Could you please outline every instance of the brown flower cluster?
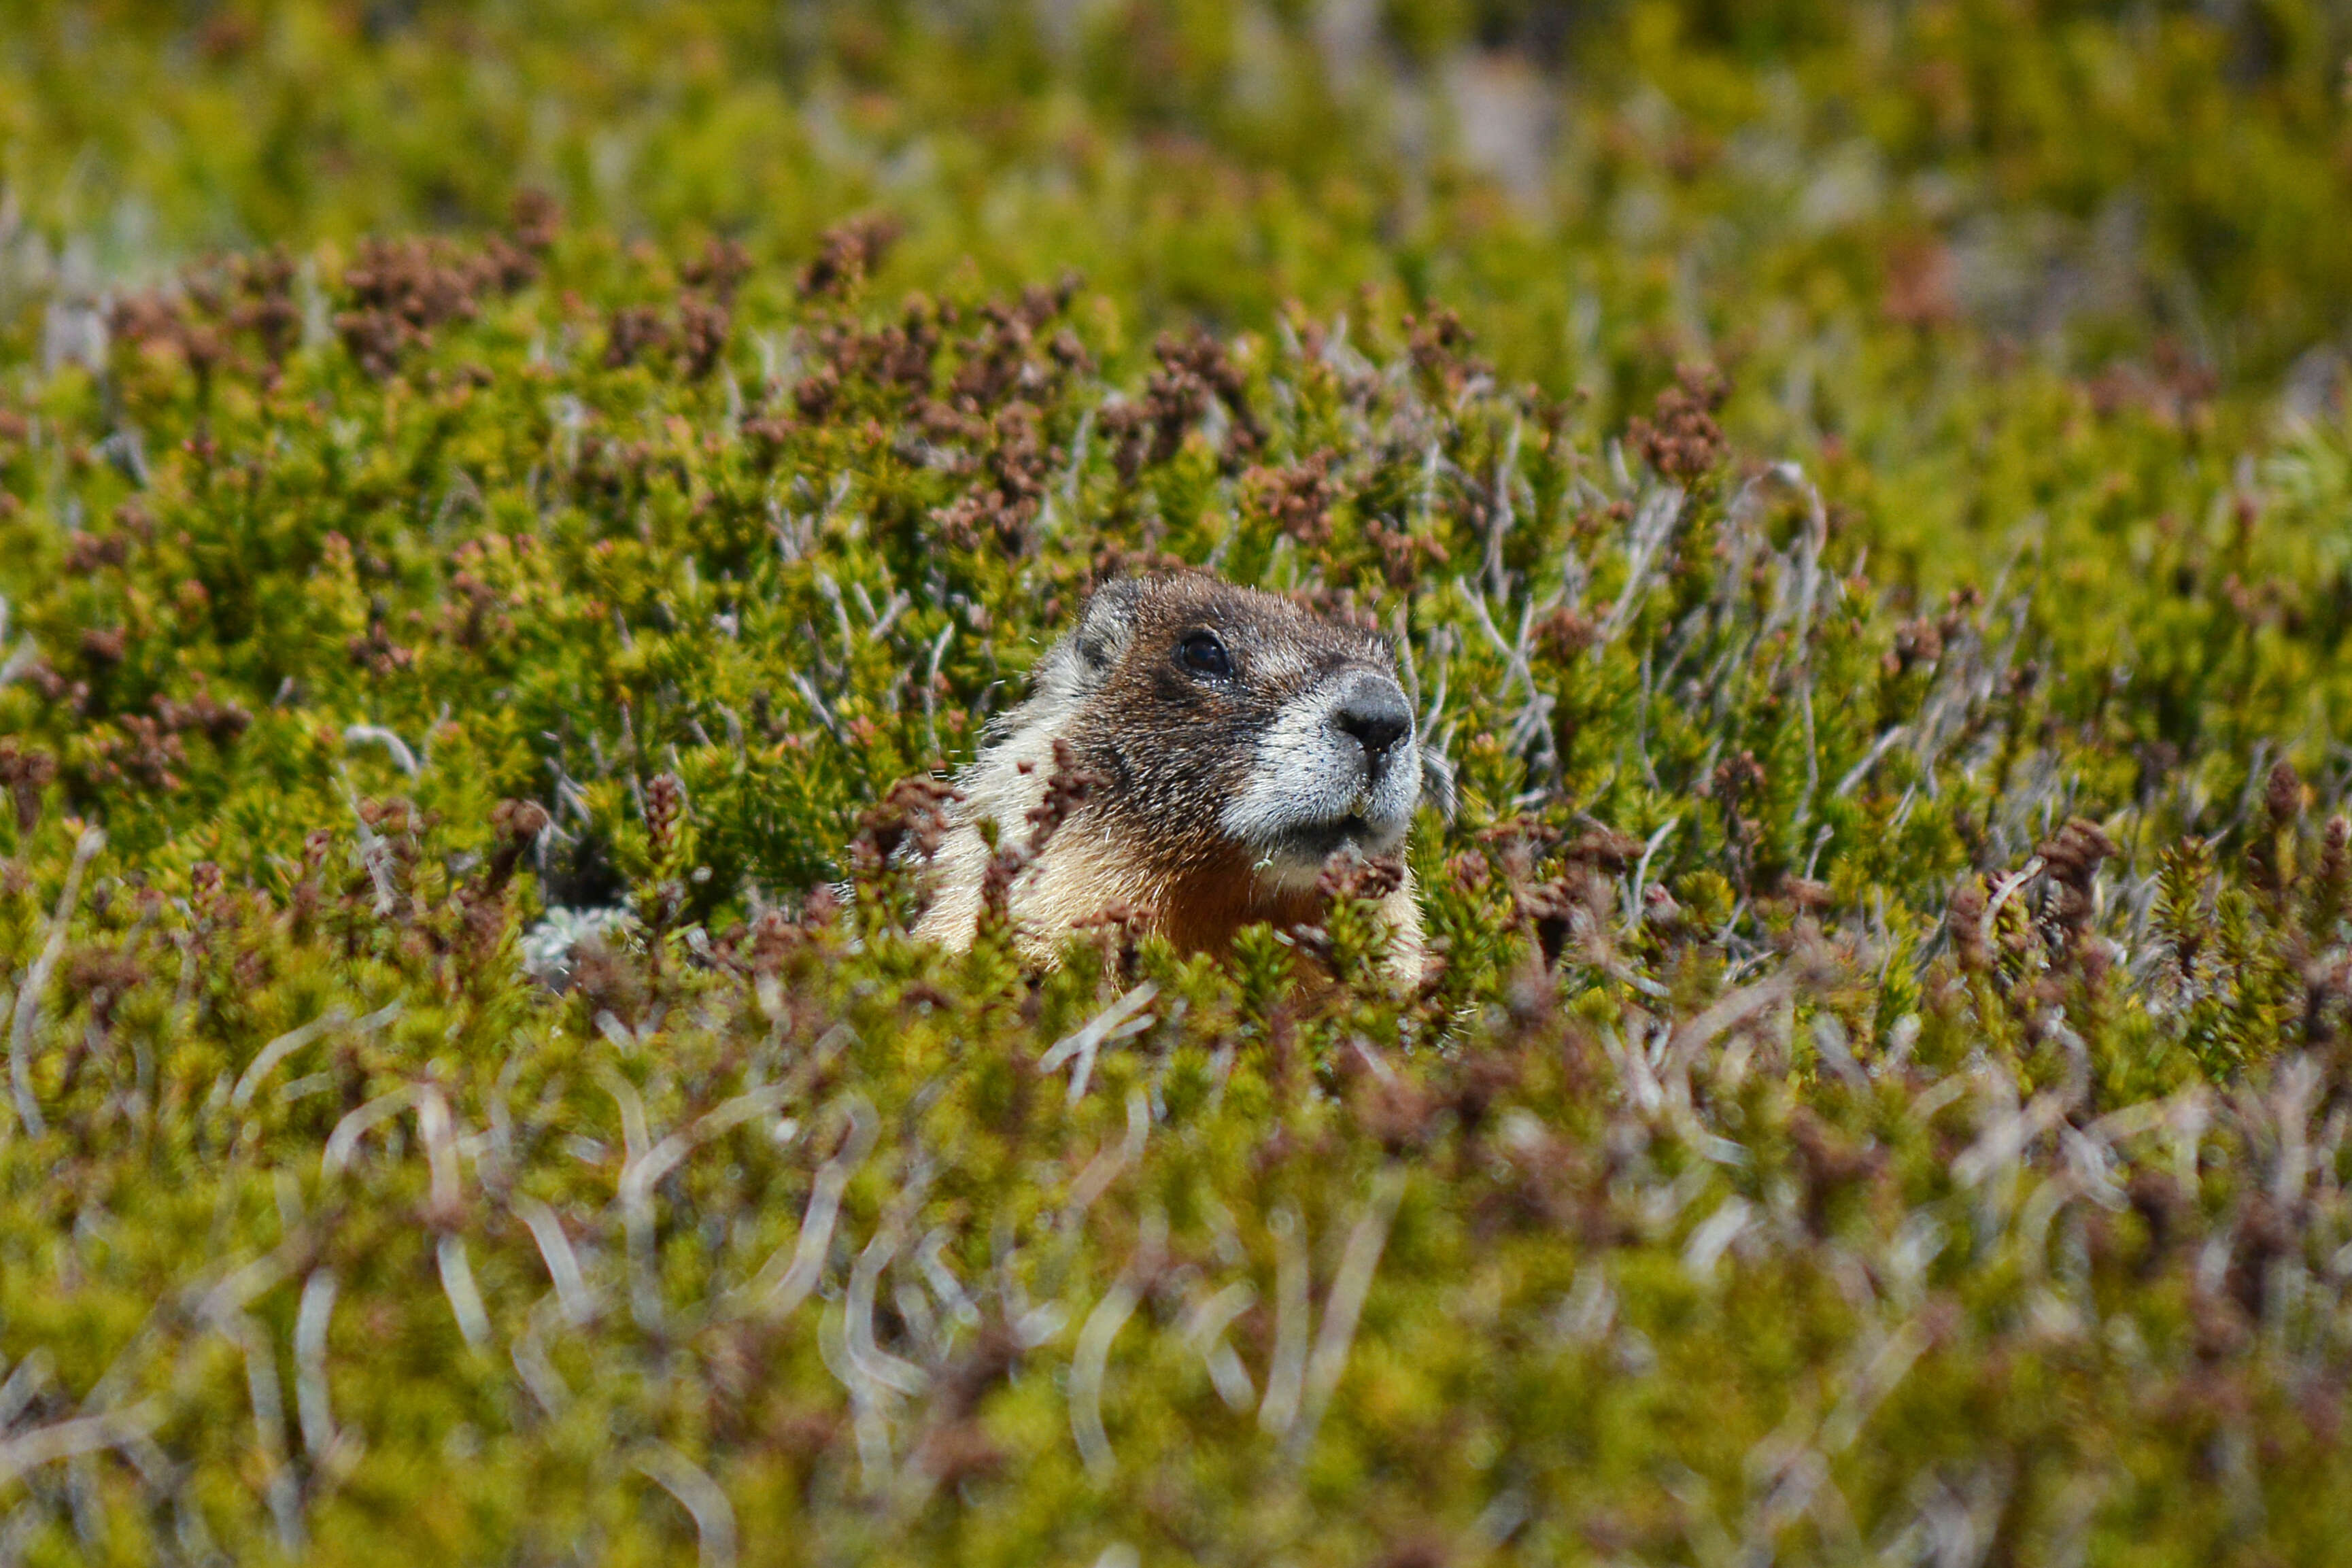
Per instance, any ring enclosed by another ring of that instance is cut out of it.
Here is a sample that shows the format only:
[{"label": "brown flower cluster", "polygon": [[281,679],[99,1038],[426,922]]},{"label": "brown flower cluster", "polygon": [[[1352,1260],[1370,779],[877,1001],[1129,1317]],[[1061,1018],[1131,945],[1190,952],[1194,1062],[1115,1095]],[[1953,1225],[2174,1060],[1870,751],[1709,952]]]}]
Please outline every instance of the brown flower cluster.
[{"label": "brown flower cluster", "polygon": [[1366,542],[1379,552],[1384,579],[1392,588],[1404,589],[1413,584],[1429,566],[1445,564],[1452,556],[1443,542],[1430,535],[1413,532],[1402,525],[1391,525],[1377,516],[1365,519],[1361,530]]},{"label": "brown flower cluster", "polygon": [[945,782],[925,776],[914,776],[898,781],[879,804],[864,815],[850,848],[853,866],[863,876],[873,876],[907,855],[927,862],[937,855],[951,825],[950,808],[962,795]]},{"label": "brown flower cluster", "polygon": [[486,254],[464,250],[452,242],[436,237],[367,241],[341,280],[350,305],[333,319],[347,351],[369,375],[383,380],[395,374],[409,353],[429,345],[434,330],[446,322],[471,321],[479,313],[479,295],[499,280],[499,268]]},{"label": "brown flower cluster", "polygon": [[1719,763],[1697,792],[1703,796],[1714,799],[1723,813],[1735,881],[1743,888],[1755,889],[1758,856],[1763,845],[1764,834],[1762,793],[1768,778],[1767,771],[1751,751],[1745,750]]},{"label": "brown flower cluster", "polygon": [[1047,447],[1041,437],[1035,407],[1019,401],[1006,406],[983,426],[987,442],[980,459],[986,479],[936,514],[941,535],[952,546],[962,549],[998,548],[1016,555],[1027,553],[1034,542],[1031,526],[1040,511],[1052,466],[1063,456],[1058,447]]},{"label": "brown flower cluster", "polygon": [[670,340],[669,329],[656,310],[647,305],[616,307],[607,315],[606,344],[601,362],[606,370],[618,370],[637,363],[641,358],[667,346]]},{"label": "brown flower cluster", "polygon": [[2248,847],[2248,869],[2251,881],[2258,890],[2275,900],[2283,897],[2294,879],[2291,845],[2305,803],[2305,787],[2292,763],[2283,758],[2273,763],[2263,784],[2262,830],[2252,835]]},{"label": "brown flower cluster", "polygon": [[851,291],[877,269],[905,230],[902,222],[894,216],[886,214],[859,216],[826,231],[820,237],[818,255],[803,268],[798,278],[798,291],[803,299],[837,298]]},{"label": "brown flower cluster", "polygon": [[168,793],[183,787],[176,769],[185,764],[185,749],[179,734],[145,715],[131,714],[121,717],[120,733],[98,735],[92,742],[89,757],[79,770],[91,786],[99,788],[135,787]]},{"label": "brown flower cluster", "polygon": [[[1043,505],[1050,475],[1068,458],[1066,449],[1047,438],[1039,402],[1052,402],[1068,374],[1085,369],[1091,363],[1073,333],[1062,329],[1039,349],[1039,337],[1075,296],[1078,279],[1070,274],[1053,290],[1031,288],[1014,303],[992,301],[979,308],[982,329],[956,345],[961,362],[941,399],[922,399],[910,410],[914,425],[949,462],[951,471],[979,476],[976,486],[933,513],[943,540],[960,549],[996,548],[1024,555],[1034,547],[1033,525]],[[880,350],[903,353],[902,383],[919,375],[928,385],[937,328],[910,306],[908,325],[897,342],[882,342]]]},{"label": "brown flower cluster", "polygon": [[1534,631],[1538,645],[1555,664],[1568,664],[1600,642],[1601,628],[1589,617],[1570,607],[1563,605],[1552,610],[1537,621]]},{"label": "brown flower cluster", "polygon": [[989,301],[977,308],[983,323],[980,331],[957,345],[961,362],[948,388],[948,399],[958,410],[969,414],[991,409],[1013,396],[1045,397],[1061,374],[1083,367],[1089,362],[1075,335],[1064,328],[1048,340],[1042,360],[1037,351],[1037,340],[1046,327],[1065,313],[1081,284],[1076,273],[1066,273],[1052,289],[1032,285],[1014,302]]},{"label": "brown flower cluster", "polygon": [[677,324],[674,328],[656,307],[642,305],[616,307],[607,316],[605,349],[601,363],[609,370],[621,369],[658,354],[673,353],[682,375],[690,382],[705,379],[721,364],[732,328],[734,298],[740,283],[752,268],[750,256],[740,244],[730,240],[711,240],[698,257],[681,266]]},{"label": "brown flower cluster", "polygon": [[1327,901],[1355,901],[1379,903],[1402,887],[1406,871],[1402,860],[1393,856],[1367,858],[1341,855],[1331,858],[1318,877],[1317,893]]},{"label": "brown flower cluster", "polygon": [[1380,616],[1372,606],[1363,602],[1352,585],[1335,587],[1318,580],[1291,591],[1286,596],[1302,607],[1321,617],[1372,631],[1380,630]]},{"label": "brown flower cluster", "polygon": [[1004,918],[1013,884],[1042,854],[1065,823],[1100,788],[1111,782],[1106,775],[1080,765],[1071,742],[1057,737],[1054,742],[1052,769],[1043,800],[1025,815],[1029,834],[1024,843],[1003,842],[999,846],[982,879],[981,896],[985,919],[1000,922]]},{"label": "brown flower cluster", "polygon": [[1142,468],[1166,462],[1179,449],[1185,433],[1217,402],[1223,402],[1233,419],[1228,455],[1255,452],[1265,445],[1265,432],[1249,407],[1244,381],[1219,342],[1196,329],[1188,338],[1164,333],[1153,345],[1160,368],[1149,378],[1140,400],[1110,404],[1101,411],[1101,425],[1112,442],[1115,463],[1123,479],[1131,483]]},{"label": "brown flower cluster", "polygon": [[504,888],[536,838],[551,826],[552,819],[547,808],[534,800],[503,799],[494,806],[489,818],[496,843],[486,875],[488,886],[494,889]]},{"label": "brown flower cluster", "polygon": [[1244,486],[1252,505],[1264,513],[1282,533],[1305,545],[1317,547],[1328,542],[1331,532],[1329,513],[1339,496],[1331,477],[1338,455],[1327,448],[1286,467],[1255,466],[1244,475]]},{"label": "brown flower cluster", "polygon": [[1907,238],[1889,247],[1881,310],[1888,321],[1927,330],[1948,325],[1960,318],[1952,252],[1940,239],[1929,237]]},{"label": "brown flower cluster", "polygon": [[1723,459],[1727,443],[1715,416],[1731,390],[1727,379],[1711,365],[1685,365],[1677,370],[1675,384],[1659,393],[1654,407],[1654,419],[1636,417],[1628,423],[1628,441],[1655,472],[1687,484],[1706,474]]},{"label": "brown flower cluster", "polygon": [[1475,337],[1452,309],[1439,308],[1424,319],[1407,314],[1402,324],[1407,334],[1407,352],[1423,380],[1433,393],[1450,400],[1457,396],[1475,381],[1492,378],[1493,367],[1468,353]]},{"label": "brown flower cluster", "polygon": [[1115,782],[1105,773],[1078,765],[1074,747],[1065,739],[1055,738],[1053,750],[1053,765],[1044,799],[1024,816],[1030,829],[1029,854],[1033,858],[1042,853],[1061,826],[1099,789]]},{"label": "brown flower cluster", "polygon": [[371,602],[368,629],[363,635],[347,639],[346,653],[352,663],[362,667],[379,677],[387,677],[413,666],[415,650],[394,640],[387,626],[388,608],[379,598]]},{"label": "brown flower cluster", "polygon": [[2118,846],[2097,824],[2079,817],[2067,821],[2054,836],[2037,848],[2052,888],[2045,911],[2057,933],[2060,952],[2081,964],[2087,978],[2095,979],[2107,967],[2104,950],[2093,940],[2094,883],[2101,864],[2121,852]]},{"label": "brown flower cluster", "polygon": [[218,746],[228,746],[240,737],[252,723],[252,714],[238,702],[216,699],[200,684],[194,697],[184,702],[159,696],[155,701],[158,722],[174,733],[201,730]]},{"label": "brown flower cluster", "polygon": [[1896,627],[1889,651],[1882,657],[1882,670],[1889,678],[1933,667],[1966,631],[1971,614],[1981,605],[1981,594],[1972,586],[1953,591],[1948,597],[1944,610],[1935,616],[1922,616],[1905,621]]},{"label": "brown flower cluster", "polygon": [[[300,339],[301,311],[294,298],[295,264],[281,249],[235,258],[183,279],[176,295],[158,292],[131,295],[115,304],[108,322],[113,342],[135,353],[159,351],[178,356],[198,378],[200,386],[208,386],[215,371],[255,377],[274,385],[279,367]],[[258,364],[238,351],[241,339],[259,353]]]},{"label": "brown flower cluster", "polygon": [[28,835],[39,820],[42,791],[58,775],[57,759],[51,754],[36,749],[21,748],[14,738],[0,737],[0,788],[5,788],[11,796],[20,831]]},{"label": "brown flower cluster", "polygon": [[824,323],[815,329],[812,337],[819,362],[834,368],[835,378],[856,377],[887,390],[916,395],[927,395],[933,385],[936,359],[944,341],[944,331],[956,325],[960,315],[952,302],[937,302],[920,294],[908,298],[898,321],[868,332],[849,320]]},{"label": "brown flower cluster", "polygon": [[686,802],[683,782],[674,773],[666,772],[656,776],[646,788],[645,814],[650,855],[656,866],[663,866],[676,852],[678,829],[685,815]]},{"label": "brown flower cluster", "polygon": [[553,242],[561,219],[551,199],[536,192],[517,197],[507,235],[491,237],[475,249],[441,237],[367,240],[340,282],[347,305],[333,318],[336,330],[353,358],[369,375],[383,380],[396,373],[408,353],[429,345],[436,327],[476,318],[485,292],[515,293],[539,278],[541,257]]}]

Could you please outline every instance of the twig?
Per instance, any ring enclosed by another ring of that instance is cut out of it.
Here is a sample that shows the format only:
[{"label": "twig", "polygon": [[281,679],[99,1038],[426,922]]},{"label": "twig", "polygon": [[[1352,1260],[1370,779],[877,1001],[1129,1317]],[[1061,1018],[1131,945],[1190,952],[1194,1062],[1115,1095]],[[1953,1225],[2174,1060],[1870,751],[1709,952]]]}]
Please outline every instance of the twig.
[{"label": "twig", "polygon": [[372,1033],[397,1019],[405,1004],[397,1000],[353,1022],[340,1006],[309,1024],[277,1037],[257,1054],[239,1079],[231,1096],[231,1105],[241,1111],[247,1107],[264,1080],[287,1056],[348,1023],[361,1034]]},{"label": "twig", "polygon": [[320,1169],[322,1178],[344,1172],[355,1156],[361,1140],[377,1125],[400,1114],[415,1103],[418,1090],[415,1085],[404,1085],[379,1096],[344,1116],[334,1128],[322,1152]]},{"label": "twig", "polygon": [[436,1264],[443,1288],[461,1332],[470,1349],[484,1350],[491,1339],[491,1329],[483,1300],[475,1281],[461,1237],[453,1231],[442,1235],[436,1247]]},{"label": "twig", "polygon": [[47,1129],[31,1085],[31,1055],[41,997],[66,946],[69,925],[86,869],[106,842],[104,831],[91,826],[81,832],[42,950],[27,972],[16,999],[10,1046],[10,1072],[16,1114],[22,1131],[37,1137]]},{"label": "twig", "polygon": [[1039,1061],[1039,1073],[1052,1073],[1074,1058],[1077,1060],[1067,1093],[1067,1102],[1073,1107],[1083,1098],[1099,1047],[1106,1043],[1129,1037],[1148,1029],[1155,1020],[1140,1012],[1158,995],[1157,983],[1146,982],[1126,993],[1076,1031],[1056,1042]]},{"label": "twig", "polygon": [[902,1394],[918,1397],[929,1386],[929,1374],[921,1367],[881,1348],[875,1330],[874,1312],[876,1292],[883,1271],[897,1256],[903,1243],[906,1222],[912,1217],[929,1186],[929,1173],[924,1171],[902,1191],[887,1216],[856,1259],[845,1300],[845,1350],[851,1362],[865,1379]]},{"label": "twig", "polygon": [[1643,896],[1649,869],[1655,854],[1671,834],[1678,827],[1680,818],[1677,815],[1654,830],[1646,842],[1629,889],[1629,909],[1627,921],[1629,931],[1638,931],[1643,921]]},{"label": "twig", "polygon": [[[616,1189],[629,1253],[632,1309],[640,1326],[653,1331],[663,1319],[656,1256],[656,1228],[651,1198],[651,1188],[696,1148],[750,1121],[773,1112],[793,1091],[785,1085],[771,1085],[732,1097],[683,1130],[628,1159]],[[632,1142],[646,1137],[640,1125]],[[641,1104],[635,1117],[642,1124]]]},{"label": "twig", "polygon": [[923,706],[929,753],[934,759],[941,756],[936,717],[936,692],[941,663],[955,634],[956,625],[950,620],[931,645],[923,689]]},{"label": "twig", "polygon": [[61,1420],[0,1441],[0,1485],[9,1484],[34,1468],[60,1460],[121,1446],[150,1433],[164,1419],[164,1405],[161,1398],[152,1397],[119,1409]]},{"label": "twig", "polygon": [[699,1568],[731,1568],[737,1558],[737,1521],[724,1491],[709,1475],[676,1448],[657,1441],[650,1441],[638,1451],[634,1467],[668,1492],[690,1516],[697,1529]]},{"label": "twig", "polygon": [[1087,1469],[1098,1482],[1108,1479],[1117,1467],[1101,1416],[1101,1399],[1110,1346],[1160,1268],[1168,1232],[1166,1215],[1155,1207],[1146,1215],[1138,1244],[1124,1270],[1088,1317],[1080,1332],[1071,1365],[1069,1405],[1072,1433]]},{"label": "twig", "polygon": [[1349,1233],[1338,1271],[1326,1300],[1321,1327],[1305,1370],[1303,1397],[1298,1418],[1286,1434],[1286,1451],[1294,1460],[1302,1457],[1313,1439],[1343,1373],[1360,1314],[1406,1184],[1404,1167],[1391,1162],[1374,1176],[1370,1200]]},{"label": "twig", "polygon": [[1644,500],[1634,521],[1630,545],[1627,580],[1617,601],[1603,620],[1599,638],[1602,644],[1614,639],[1629,620],[1644,589],[1653,559],[1677,521],[1685,495],[1680,485],[1669,485],[1654,492]]},{"label": "twig", "polygon": [[2000,910],[2010,898],[2043,869],[2043,860],[2036,855],[2017,871],[2003,879],[1988,903],[1980,921],[1980,937],[1989,949],[1993,941],[1995,922]]},{"label": "twig", "polygon": [[1899,742],[1907,732],[1907,726],[1898,723],[1891,727],[1878,737],[1868,752],[1843,777],[1832,792],[1832,798],[1845,798],[1864,780],[1889,749]]},{"label": "twig", "polygon": [[326,1342],[338,1287],[337,1276],[331,1268],[321,1264],[306,1279],[298,1310],[294,1340],[298,1415],[304,1446],[314,1466],[324,1463],[336,1437],[326,1375]]},{"label": "twig", "polygon": [[789,1259],[780,1247],[742,1291],[758,1311],[772,1319],[785,1317],[798,1308],[819,1281],[838,1216],[840,1202],[851,1173],[867,1157],[878,1138],[879,1118],[863,1095],[851,1090],[841,1103],[851,1126],[841,1149],[818,1170],[800,1230]]},{"label": "twig", "polygon": [[413,778],[421,773],[422,765],[415,752],[395,731],[382,726],[353,723],[345,730],[343,738],[347,744],[374,743],[383,745],[396,766],[406,775]]},{"label": "twig", "polygon": [[1179,1330],[1180,1338],[1202,1357],[1213,1386],[1229,1407],[1238,1412],[1245,1410],[1255,1393],[1244,1365],[1223,1336],[1230,1324],[1258,1300],[1255,1287],[1246,1280],[1236,1280],[1199,1302],[1187,1315]]},{"label": "twig", "polygon": [[520,1194],[512,1201],[512,1209],[530,1229],[541,1251],[562,1310],[572,1326],[583,1325],[594,1316],[597,1307],[593,1292],[586,1284],[574,1252],[554,1210],[541,1200]]},{"label": "twig", "polygon": [[1297,1419],[1303,1396],[1311,1329],[1307,1258],[1305,1241],[1299,1234],[1305,1225],[1296,1210],[1285,1205],[1271,1215],[1268,1225],[1276,1248],[1276,1273],[1275,1346],[1258,1419],[1260,1429],[1277,1436],[1286,1436]]},{"label": "twig", "polygon": [[1150,1122],[1150,1105],[1141,1088],[1129,1089],[1126,1134],[1117,1149],[1107,1148],[1087,1164],[1073,1184],[1069,1205],[1065,1215],[1065,1227],[1074,1231],[1077,1222],[1125,1169],[1140,1157],[1147,1137]]}]

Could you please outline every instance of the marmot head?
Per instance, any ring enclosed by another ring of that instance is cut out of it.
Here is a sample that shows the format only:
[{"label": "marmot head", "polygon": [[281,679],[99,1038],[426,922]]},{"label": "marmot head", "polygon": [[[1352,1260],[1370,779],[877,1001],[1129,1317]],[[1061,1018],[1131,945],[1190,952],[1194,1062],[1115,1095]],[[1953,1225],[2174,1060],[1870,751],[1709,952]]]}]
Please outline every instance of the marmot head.
[{"label": "marmot head", "polygon": [[1112,582],[1090,596],[1073,632],[1047,654],[1037,673],[1030,722],[1045,722],[1072,742],[1082,763],[1110,781],[1097,794],[1102,814],[1127,818],[1147,835],[1139,847],[1189,859],[1239,860],[1269,891],[1310,889],[1333,854],[1390,855],[1401,847],[1422,795],[1424,770],[1414,714],[1399,680],[1394,648],[1380,634],[1317,616],[1288,600],[1195,573]]},{"label": "marmot head", "polygon": [[[1213,946],[1253,920],[1312,919],[1319,877],[1335,854],[1382,857],[1399,852],[1426,787],[1450,805],[1451,780],[1441,759],[1425,757],[1391,644],[1379,634],[1318,616],[1288,600],[1193,572],[1110,582],[1089,597],[1075,626],[1036,666],[1031,697],[992,725],[990,746],[961,779],[964,826],[943,856],[927,933],[951,942],[967,939],[985,852],[973,825],[990,818],[1013,836],[1045,794],[1058,741],[1066,759],[1091,778],[1091,789],[1013,893],[1013,915],[1047,945],[1071,925],[1118,907],[1188,947]],[[1418,957],[1418,924],[1408,880],[1391,911],[1401,946]]]}]

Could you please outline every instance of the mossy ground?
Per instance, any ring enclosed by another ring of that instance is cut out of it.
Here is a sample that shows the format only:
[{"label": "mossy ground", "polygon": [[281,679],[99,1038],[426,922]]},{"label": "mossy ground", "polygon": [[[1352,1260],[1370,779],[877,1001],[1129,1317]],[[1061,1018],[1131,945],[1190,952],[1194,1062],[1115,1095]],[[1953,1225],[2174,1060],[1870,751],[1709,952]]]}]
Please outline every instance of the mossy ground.
[{"label": "mossy ground", "polygon": [[[2352,1557],[2351,1149],[2352,428],[2343,398],[2352,157],[2345,26],[2323,6],[2187,11],[1985,3],[1910,7],[1311,8],[435,7],[25,5],[0,36],[0,1560],[2322,1563]],[[1442,972],[1409,997],[1383,987],[1368,905],[1196,958],[1108,927],[1032,974],[997,931],[958,957],[912,943],[900,778],[960,763],[1095,580],[1181,561],[1392,629],[1463,798],[1412,842]],[[617,907],[554,994],[523,972],[578,911]]]}]

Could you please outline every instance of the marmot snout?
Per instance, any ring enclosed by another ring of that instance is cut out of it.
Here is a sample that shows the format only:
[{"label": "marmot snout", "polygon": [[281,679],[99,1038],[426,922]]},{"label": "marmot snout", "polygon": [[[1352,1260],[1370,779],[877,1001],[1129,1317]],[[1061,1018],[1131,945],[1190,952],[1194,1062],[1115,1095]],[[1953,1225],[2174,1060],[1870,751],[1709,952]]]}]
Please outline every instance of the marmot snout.
[{"label": "marmot snout", "polygon": [[[959,948],[972,939],[991,852],[977,825],[993,820],[1006,842],[1019,843],[1054,774],[1055,742],[1095,785],[1008,890],[1007,908],[1025,947],[1046,957],[1076,923],[1118,908],[1189,951],[1222,947],[1246,923],[1313,921],[1320,913],[1319,877],[1334,855],[1399,856],[1425,786],[1451,795],[1443,759],[1424,755],[1391,645],[1378,634],[1318,617],[1287,600],[1190,573],[1108,583],[1091,595],[1075,628],[1038,663],[1029,699],[993,723],[985,750],[957,781],[963,797],[931,872],[931,900],[918,933]],[[1397,973],[1417,975],[1423,961],[1419,916],[1410,874],[1382,902]]]}]

